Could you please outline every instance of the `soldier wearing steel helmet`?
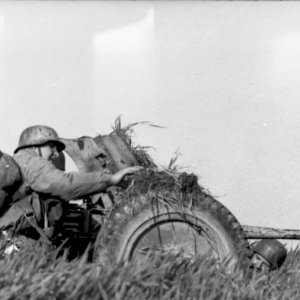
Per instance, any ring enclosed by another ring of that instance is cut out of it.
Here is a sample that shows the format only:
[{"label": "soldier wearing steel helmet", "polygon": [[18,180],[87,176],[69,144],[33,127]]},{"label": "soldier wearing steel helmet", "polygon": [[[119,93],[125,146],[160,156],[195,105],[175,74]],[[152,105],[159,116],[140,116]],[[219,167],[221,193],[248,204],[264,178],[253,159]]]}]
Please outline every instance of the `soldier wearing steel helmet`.
[{"label": "soldier wearing steel helmet", "polygon": [[283,244],[278,241],[279,240],[273,239],[269,239],[271,240],[265,239],[267,240],[261,240],[256,243],[253,248],[254,255],[252,259],[253,264],[255,268],[261,271],[270,271],[275,270],[280,268],[286,259],[287,255],[287,251]]},{"label": "soldier wearing steel helmet", "polygon": [[107,174],[99,171],[87,173],[69,172],[64,172],[55,167],[52,162],[65,147],[64,143],[60,141],[57,133],[53,128],[42,125],[32,126],[27,128],[21,133],[18,146],[14,152],[14,158],[20,168],[23,179],[18,195],[11,206],[0,218],[0,230],[16,227],[22,228],[24,222],[33,215],[38,216],[41,208],[39,204],[41,200],[47,202],[49,198],[51,201],[47,205],[47,210],[50,206],[49,222],[53,225],[58,220],[60,220],[63,212],[63,202],[70,200],[80,199],[84,196],[100,192],[113,185],[118,185],[126,175],[131,174],[140,169],[138,166],[126,168],[114,174]]}]

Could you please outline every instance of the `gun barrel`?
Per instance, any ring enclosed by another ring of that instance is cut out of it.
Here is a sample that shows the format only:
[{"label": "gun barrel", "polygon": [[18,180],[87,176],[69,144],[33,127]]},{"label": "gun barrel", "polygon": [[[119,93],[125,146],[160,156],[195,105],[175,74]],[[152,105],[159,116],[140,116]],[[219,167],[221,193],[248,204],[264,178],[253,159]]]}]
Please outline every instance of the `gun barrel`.
[{"label": "gun barrel", "polygon": [[296,240],[300,240],[300,230],[292,229],[285,229],[273,228],[256,226],[242,225],[242,227],[246,235],[247,239],[285,239]]}]

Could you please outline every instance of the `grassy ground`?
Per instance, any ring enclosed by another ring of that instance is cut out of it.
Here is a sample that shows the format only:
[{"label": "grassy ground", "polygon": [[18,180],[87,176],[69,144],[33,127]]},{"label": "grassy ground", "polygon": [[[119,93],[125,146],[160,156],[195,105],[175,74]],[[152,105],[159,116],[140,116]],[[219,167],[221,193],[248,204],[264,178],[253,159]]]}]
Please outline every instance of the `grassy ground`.
[{"label": "grassy ground", "polygon": [[244,272],[239,271],[229,274],[222,268],[218,270],[207,261],[187,261],[178,257],[166,257],[150,263],[138,266],[131,264],[107,270],[101,270],[91,263],[87,263],[84,257],[75,261],[68,262],[64,256],[54,260],[42,248],[37,247],[25,249],[13,257],[6,257],[0,261],[0,300],[14,299],[12,300],[22,299],[104,299],[189,299],[300,299],[300,251],[290,252],[286,261],[280,270],[269,273],[260,273],[253,271]]}]

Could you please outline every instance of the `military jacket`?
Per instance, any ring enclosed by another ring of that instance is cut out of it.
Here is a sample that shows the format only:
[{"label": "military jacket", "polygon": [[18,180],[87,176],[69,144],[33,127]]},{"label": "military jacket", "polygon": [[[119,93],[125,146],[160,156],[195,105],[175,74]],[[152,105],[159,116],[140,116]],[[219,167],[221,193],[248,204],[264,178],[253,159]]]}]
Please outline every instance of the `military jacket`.
[{"label": "military jacket", "polygon": [[45,194],[50,197],[59,198],[63,200],[76,200],[88,195],[100,192],[104,190],[111,185],[110,176],[111,175],[100,172],[78,173],[80,172],[65,172],[56,168],[51,162],[39,156],[33,149],[27,148],[18,151],[13,157],[20,167],[23,179],[23,182],[20,188],[20,193],[23,195],[27,195],[33,191]]}]

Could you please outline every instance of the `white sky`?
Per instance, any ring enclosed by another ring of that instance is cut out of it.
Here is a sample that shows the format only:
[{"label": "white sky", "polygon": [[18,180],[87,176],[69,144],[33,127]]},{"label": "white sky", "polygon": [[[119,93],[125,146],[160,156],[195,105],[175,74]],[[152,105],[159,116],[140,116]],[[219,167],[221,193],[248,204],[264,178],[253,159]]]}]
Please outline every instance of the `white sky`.
[{"label": "white sky", "polygon": [[62,2],[14,1],[0,3],[0,132],[1,150],[11,154],[16,146],[20,133],[25,127],[36,124],[45,124],[55,127],[62,137],[68,138],[109,133],[116,117],[122,115],[123,124],[139,121],[148,121],[167,127],[163,129],[143,126],[136,127],[136,139],[139,144],[156,148],[150,153],[158,164],[167,165],[177,149],[182,154],[178,163],[200,176],[200,183],[229,208],[242,224],[291,228],[300,228],[300,154],[300,2],[262,2],[134,1],[109,2],[79,1]]}]

